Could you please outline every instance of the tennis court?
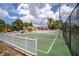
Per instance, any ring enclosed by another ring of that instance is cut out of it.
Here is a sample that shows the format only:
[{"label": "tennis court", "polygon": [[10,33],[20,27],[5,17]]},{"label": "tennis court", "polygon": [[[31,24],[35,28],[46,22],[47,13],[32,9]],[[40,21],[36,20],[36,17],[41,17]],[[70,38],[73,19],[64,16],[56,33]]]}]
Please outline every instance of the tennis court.
[{"label": "tennis court", "polygon": [[[70,55],[70,53],[66,45],[64,40],[63,39],[61,35],[59,38],[59,30],[51,30],[53,31],[48,31],[46,32],[45,30],[45,34],[43,31],[38,32],[40,31],[35,32],[25,33],[26,34],[17,35],[15,36],[26,37],[33,39],[36,39],[37,41],[37,55],[43,55],[41,56],[46,55]],[[57,53],[57,51],[58,51],[58,52]]]},{"label": "tennis court", "polygon": [[16,35],[22,37],[27,37],[32,39],[36,39],[37,41],[37,49],[40,51],[44,51],[46,54],[48,51],[48,50],[56,37],[57,35],[58,37],[58,30],[54,30],[53,32],[51,31],[53,33],[48,34],[50,33],[45,33],[47,34],[43,33],[33,32],[35,33],[31,32],[33,33],[27,33],[19,35]]},{"label": "tennis court", "polygon": [[33,54],[33,55],[44,56],[57,56],[62,55],[63,56],[67,55],[67,56],[71,55],[69,50],[62,36],[62,33],[60,33],[60,38],[59,35],[59,29],[55,30],[47,31],[43,32],[45,31],[39,31],[26,33],[22,34],[18,34],[14,36],[11,36],[0,34],[0,38],[4,40],[2,41],[4,41],[18,48]]}]

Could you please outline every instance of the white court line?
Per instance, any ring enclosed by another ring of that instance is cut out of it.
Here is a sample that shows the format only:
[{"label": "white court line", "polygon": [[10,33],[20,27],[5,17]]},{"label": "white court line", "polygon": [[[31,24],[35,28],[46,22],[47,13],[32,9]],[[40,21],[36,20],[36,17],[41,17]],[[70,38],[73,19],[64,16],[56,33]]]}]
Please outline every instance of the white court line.
[{"label": "white court line", "polygon": [[56,41],[59,34],[58,33],[55,39],[54,39],[50,47],[47,51],[48,52],[38,49],[40,51],[48,54],[53,46],[55,42]]},{"label": "white court line", "polygon": [[45,53],[49,53],[48,52],[38,49],[36,50],[38,50]]},{"label": "white court line", "polygon": [[49,48],[47,53],[49,53],[51,49],[54,45],[55,41],[56,41],[59,34],[57,34],[56,38],[55,38],[50,47],[51,48]]}]

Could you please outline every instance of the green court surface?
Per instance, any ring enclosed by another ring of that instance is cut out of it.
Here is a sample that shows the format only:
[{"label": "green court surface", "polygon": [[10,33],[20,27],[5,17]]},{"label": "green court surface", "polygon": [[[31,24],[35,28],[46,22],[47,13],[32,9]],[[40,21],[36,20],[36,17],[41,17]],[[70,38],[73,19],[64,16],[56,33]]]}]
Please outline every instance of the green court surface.
[{"label": "green court surface", "polygon": [[79,33],[77,32],[76,34],[72,34],[71,37],[71,47],[74,53],[77,53],[79,55],[78,51],[79,53]]},{"label": "green court surface", "polygon": [[69,50],[63,38],[62,39],[62,35],[61,37],[57,37],[57,38],[54,44],[49,52],[50,53],[45,53],[41,51],[38,50],[38,55],[45,56],[70,56],[71,55]]},{"label": "green court surface", "polygon": [[19,36],[32,38],[35,39],[33,38],[37,39],[37,55],[40,56],[70,56],[71,55],[67,46],[61,34],[60,38],[59,35],[59,31],[57,30],[55,30],[50,33],[49,34],[45,33],[34,33],[36,32],[32,33],[33,32],[20,35],[16,35]]}]

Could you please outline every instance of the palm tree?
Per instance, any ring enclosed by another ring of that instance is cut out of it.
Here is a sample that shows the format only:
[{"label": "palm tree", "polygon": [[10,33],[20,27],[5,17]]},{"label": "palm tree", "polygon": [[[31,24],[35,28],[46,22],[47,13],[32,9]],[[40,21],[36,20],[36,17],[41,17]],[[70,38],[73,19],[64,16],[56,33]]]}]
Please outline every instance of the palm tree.
[{"label": "palm tree", "polygon": [[48,18],[48,28],[51,29],[57,29],[62,27],[63,23],[63,21],[61,20],[56,20],[52,18]]},{"label": "palm tree", "polygon": [[48,22],[47,25],[48,23],[48,28],[51,29],[55,28],[54,27],[53,25],[54,23],[54,19],[50,18],[48,18]]}]

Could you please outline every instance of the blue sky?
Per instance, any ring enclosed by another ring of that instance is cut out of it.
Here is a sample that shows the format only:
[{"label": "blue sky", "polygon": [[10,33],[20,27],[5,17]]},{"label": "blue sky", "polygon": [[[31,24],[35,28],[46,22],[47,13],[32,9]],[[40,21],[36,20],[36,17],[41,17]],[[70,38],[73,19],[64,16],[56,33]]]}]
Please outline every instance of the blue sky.
[{"label": "blue sky", "polygon": [[[14,3],[0,3],[0,19],[4,20],[5,22],[10,24],[18,18],[22,20],[24,22],[32,22],[34,26],[47,26],[47,18],[51,18],[50,17],[55,19],[58,20],[59,18],[59,4],[54,3],[52,4],[43,3],[39,4],[38,3],[36,4],[37,3],[29,4],[22,4],[18,3],[20,4]],[[73,9],[74,8],[74,4],[62,4],[61,7],[61,12],[62,18],[61,16],[62,20],[66,19],[68,15]]]}]

